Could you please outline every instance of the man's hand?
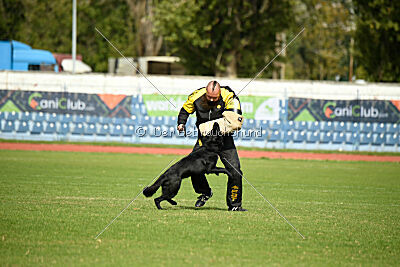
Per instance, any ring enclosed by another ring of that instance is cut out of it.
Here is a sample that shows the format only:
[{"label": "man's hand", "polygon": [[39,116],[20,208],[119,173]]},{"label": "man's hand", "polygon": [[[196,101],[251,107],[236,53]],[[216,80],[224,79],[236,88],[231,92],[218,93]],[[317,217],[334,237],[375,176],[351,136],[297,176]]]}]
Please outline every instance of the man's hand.
[{"label": "man's hand", "polygon": [[177,130],[180,132],[183,132],[185,129],[185,125],[183,124],[181,124],[177,126]]}]

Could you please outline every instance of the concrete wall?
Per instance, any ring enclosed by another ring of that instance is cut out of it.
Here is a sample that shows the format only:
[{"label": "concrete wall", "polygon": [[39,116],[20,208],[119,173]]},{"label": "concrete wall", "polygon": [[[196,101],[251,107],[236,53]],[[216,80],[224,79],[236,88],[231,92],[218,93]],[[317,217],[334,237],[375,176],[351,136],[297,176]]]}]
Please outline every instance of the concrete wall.
[{"label": "concrete wall", "polygon": [[16,90],[43,91],[89,93],[96,94],[123,94],[127,95],[148,94],[160,94],[158,90],[164,94],[190,94],[193,90],[206,85],[209,80],[216,79],[223,85],[229,85],[238,95],[272,96],[285,98],[290,97],[326,99],[337,99],[348,100],[352,99],[391,100],[400,100],[400,84],[389,84],[375,83],[359,84],[339,82],[290,81],[265,80],[257,79],[253,81],[246,87],[245,87],[252,79],[235,79],[195,76],[117,76],[106,74],[86,74],[76,75],[60,73],[11,72],[7,71],[0,71],[0,89],[5,90]]}]

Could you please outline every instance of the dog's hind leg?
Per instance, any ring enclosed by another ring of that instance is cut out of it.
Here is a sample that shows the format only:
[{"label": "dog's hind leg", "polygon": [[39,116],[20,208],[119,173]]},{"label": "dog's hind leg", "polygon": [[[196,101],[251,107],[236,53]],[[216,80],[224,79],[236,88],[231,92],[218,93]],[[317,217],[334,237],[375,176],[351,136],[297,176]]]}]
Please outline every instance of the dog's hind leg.
[{"label": "dog's hind leg", "polygon": [[165,199],[172,205],[177,205],[177,202],[171,199]]},{"label": "dog's hind leg", "polygon": [[162,210],[162,208],[160,204],[163,200],[164,200],[166,199],[162,196],[160,197],[154,199],[154,200],[156,207],[160,210]]},{"label": "dog's hind leg", "polygon": [[165,198],[163,199],[167,201],[172,205],[177,205],[177,202],[171,199],[176,196],[179,190],[181,183],[181,179],[178,177],[174,178],[176,179],[172,179],[166,182],[165,183],[162,188],[162,192],[163,192],[162,196]]}]

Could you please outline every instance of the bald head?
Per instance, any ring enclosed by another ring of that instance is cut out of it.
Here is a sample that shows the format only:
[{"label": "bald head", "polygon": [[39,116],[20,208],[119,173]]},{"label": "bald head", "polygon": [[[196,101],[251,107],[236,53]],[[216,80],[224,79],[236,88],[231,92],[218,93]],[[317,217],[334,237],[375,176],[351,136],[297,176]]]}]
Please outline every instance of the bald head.
[{"label": "bald head", "polygon": [[209,102],[213,102],[218,101],[221,92],[220,88],[220,84],[216,81],[210,81],[207,86],[206,89],[206,97]]}]

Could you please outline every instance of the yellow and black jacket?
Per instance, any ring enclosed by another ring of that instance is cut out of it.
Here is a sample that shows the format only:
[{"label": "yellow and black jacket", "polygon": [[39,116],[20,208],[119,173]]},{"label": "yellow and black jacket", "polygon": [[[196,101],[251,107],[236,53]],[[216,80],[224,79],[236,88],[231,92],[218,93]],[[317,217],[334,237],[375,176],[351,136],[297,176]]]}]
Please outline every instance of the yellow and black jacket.
[{"label": "yellow and black jacket", "polygon": [[216,119],[222,118],[222,113],[225,111],[234,111],[238,113],[238,114],[242,114],[240,102],[238,98],[233,90],[227,86],[221,86],[221,97],[217,102],[215,106],[211,107],[207,104],[206,93],[206,89],[205,87],[198,89],[192,93],[182,107],[178,116],[178,125],[183,124],[185,125],[190,114],[196,112],[197,121],[196,126],[198,127],[201,123]]}]

